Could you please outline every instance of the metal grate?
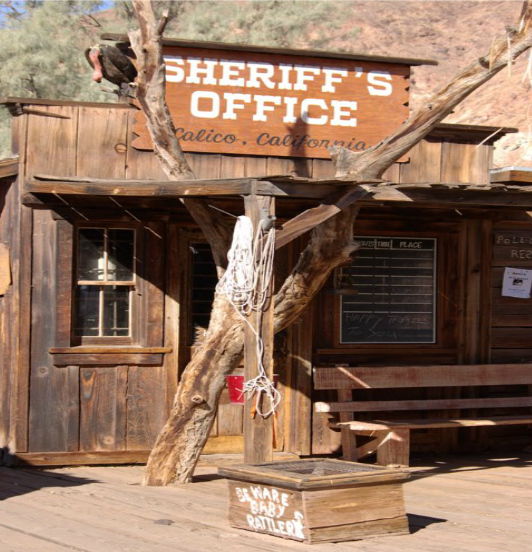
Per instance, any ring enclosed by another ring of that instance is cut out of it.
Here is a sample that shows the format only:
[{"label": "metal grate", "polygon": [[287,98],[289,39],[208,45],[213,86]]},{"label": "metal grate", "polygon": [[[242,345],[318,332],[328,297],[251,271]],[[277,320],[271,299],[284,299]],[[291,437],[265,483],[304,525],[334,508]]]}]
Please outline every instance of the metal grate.
[{"label": "metal grate", "polygon": [[264,464],[259,465],[276,471],[293,473],[305,475],[320,476],[336,475],[363,472],[379,471],[377,467],[365,466],[354,463],[325,461],[301,461],[279,462]]}]

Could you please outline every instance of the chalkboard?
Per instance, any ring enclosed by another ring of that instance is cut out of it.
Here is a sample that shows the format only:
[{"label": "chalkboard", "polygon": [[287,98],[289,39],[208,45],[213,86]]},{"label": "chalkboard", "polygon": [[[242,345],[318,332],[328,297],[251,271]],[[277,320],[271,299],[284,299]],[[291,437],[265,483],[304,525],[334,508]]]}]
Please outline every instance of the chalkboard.
[{"label": "chalkboard", "polygon": [[341,297],[341,344],[381,343],[435,343],[435,310],[436,238],[406,238],[365,236],[355,238],[361,246],[356,258],[351,265],[342,268],[337,275],[336,286]]}]

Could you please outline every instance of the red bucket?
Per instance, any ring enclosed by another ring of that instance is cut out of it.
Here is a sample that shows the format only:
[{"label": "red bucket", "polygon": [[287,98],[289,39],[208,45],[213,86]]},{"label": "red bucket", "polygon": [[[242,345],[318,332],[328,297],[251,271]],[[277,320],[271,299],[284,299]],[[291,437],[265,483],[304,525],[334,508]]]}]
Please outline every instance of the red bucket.
[{"label": "red bucket", "polygon": [[232,404],[244,404],[245,400],[244,394],[242,390],[244,385],[244,375],[230,375],[226,377],[226,384],[228,389],[229,395],[229,399]]},{"label": "red bucket", "polygon": [[[239,375],[232,375],[226,376],[226,384],[228,389],[229,395],[229,399],[231,404],[244,404],[245,398],[243,391],[244,384],[245,380],[243,374]],[[274,384],[277,385],[278,380],[278,376],[276,373],[274,376]]]}]

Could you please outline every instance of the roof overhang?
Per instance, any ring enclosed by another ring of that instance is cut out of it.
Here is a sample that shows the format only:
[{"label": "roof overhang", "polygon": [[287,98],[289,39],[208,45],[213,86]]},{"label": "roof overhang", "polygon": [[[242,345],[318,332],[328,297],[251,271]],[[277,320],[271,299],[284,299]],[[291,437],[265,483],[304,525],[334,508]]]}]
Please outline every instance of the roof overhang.
[{"label": "roof overhang", "polygon": [[438,208],[498,208],[532,210],[532,186],[497,184],[482,185],[466,183],[408,183],[396,184],[380,181],[357,182],[349,179],[324,179],[320,180],[286,175],[251,178],[176,181],[91,179],[79,177],[61,177],[37,175],[25,183],[23,201],[26,205],[41,205],[45,203],[57,203],[60,198],[95,198],[99,197],[153,199],[200,197],[237,197],[255,194],[275,197],[281,199],[305,199],[319,202],[328,201],[331,195],[343,188],[355,186],[363,189],[369,193],[358,201],[360,205],[405,204],[411,207]]},{"label": "roof overhang", "polygon": [[490,176],[490,181],[493,183],[510,184],[522,186],[528,184],[532,184],[532,167],[509,166],[492,170]]},{"label": "roof overhang", "polygon": [[500,139],[507,134],[517,133],[520,129],[513,127],[503,127],[479,125],[460,124],[448,123],[441,123],[429,132],[428,138],[438,140],[457,141],[455,142],[468,141],[478,144],[485,144],[490,145]]},{"label": "roof overhang", "polygon": [[26,109],[26,106],[73,106],[106,108],[139,109],[131,103],[117,103],[91,102],[72,100],[44,99],[42,98],[15,97],[6,96],[8,97],[0,97],[0,105],[4,105],[12,110],[12,114],[19,115],[23,113],[30,113],[46,115],[53,117],[53,114],[42,112],[30,111]]}]

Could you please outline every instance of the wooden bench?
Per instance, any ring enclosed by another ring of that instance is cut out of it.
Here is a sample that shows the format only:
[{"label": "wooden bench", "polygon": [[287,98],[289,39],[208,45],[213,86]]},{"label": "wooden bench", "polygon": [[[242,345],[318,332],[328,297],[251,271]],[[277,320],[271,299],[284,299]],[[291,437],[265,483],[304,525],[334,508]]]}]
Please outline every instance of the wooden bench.
[{"label": "wooden bench", "polygon": [[[315,407],[316,412],[338,413],[340,422],[331,425],[341,429],[343,458],[354,461],[376,452],[378,464],[409,466],[410,431],[416,429],[491,426],[522,424],[532,424],[532,386],[532,364],[407,366],[387,367],[314,367],[314,389],[319,390],[337,390],[338,402],[316,402]],[[353,390],[375,389],[437,388],[452,387],[469,388],[483,386],[511,386],[526,385],[526,392],[520,396],[489,398],[464,398],[395,400],[353,400]],[[488,408],[519,409],[519,415],[505,416],[481,416],[477,411]],[[420,411],[433,416],[439,411],[442,416],[427,418],[425,413],[414,419],[396,419],[396,414],[387,419],[384,413],[397,413],[401,411]],[[445,411],[451,410],[469,410],[469,414],[457,417],[444,417]],[[357,446],[356,433],[370,436],[374,439],[362,446]],[[367,421],[356,420],[356,414],[361,412],[371,413],[371,419]]]}]

